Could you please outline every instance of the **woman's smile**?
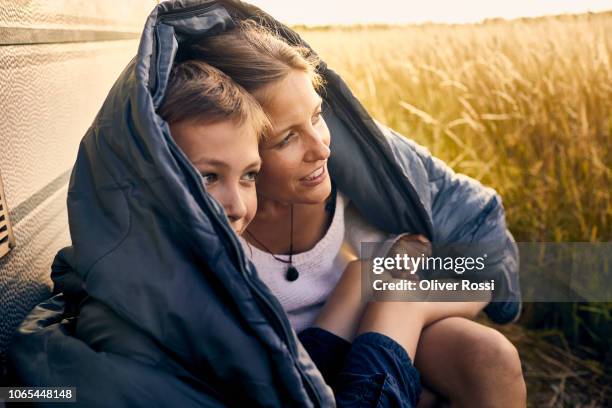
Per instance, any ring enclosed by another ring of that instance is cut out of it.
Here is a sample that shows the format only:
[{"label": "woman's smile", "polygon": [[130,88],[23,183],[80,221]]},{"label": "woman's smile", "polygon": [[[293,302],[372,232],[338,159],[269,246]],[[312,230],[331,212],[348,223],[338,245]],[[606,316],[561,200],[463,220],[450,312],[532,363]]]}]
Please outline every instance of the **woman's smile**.
[{"label": "woman's smile", "polygon": [[327,176],[326,165],[325,164],[312,172],[307,176],[300,179],[303,184],[309,186],[314,186],[319,184],[325,180]]}]

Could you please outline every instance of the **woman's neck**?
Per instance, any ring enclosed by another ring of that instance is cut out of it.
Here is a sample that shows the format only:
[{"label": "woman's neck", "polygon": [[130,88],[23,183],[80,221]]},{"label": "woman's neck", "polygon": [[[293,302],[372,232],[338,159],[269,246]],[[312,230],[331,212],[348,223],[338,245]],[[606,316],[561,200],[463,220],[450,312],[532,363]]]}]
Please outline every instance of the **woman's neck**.
[{"label": "woman's neck", "polygon": [[331,221],[331,214],[325,208],[326,202],[314,204],[293,204],[293,236],[291,240],[291,205],[273,201],[260,197],[257,212],[253,220],[248,227],[243,237],[252,245],[264,251],[276,254],[289,254],[292,243],[293,254],[301,253],[312,249],[324,236]]}]

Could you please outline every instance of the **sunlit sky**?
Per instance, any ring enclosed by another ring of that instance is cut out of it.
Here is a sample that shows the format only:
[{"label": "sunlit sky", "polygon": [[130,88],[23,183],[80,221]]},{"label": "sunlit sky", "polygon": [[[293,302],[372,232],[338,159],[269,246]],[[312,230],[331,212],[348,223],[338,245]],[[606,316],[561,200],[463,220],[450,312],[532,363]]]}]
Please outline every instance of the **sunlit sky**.
[{"label": "sunlit sky", "polygon": [[383,23],[414,23],[425,22],[464,23],[481,21],[486,18],[501,17],[509,19],[513,18],[539,16],[552,14],[575,13],[594,11],[612,10],[612,0],[426,0],[422,1],[406,0],[245,0],[249,3],[254,4],[284,23],[293,24],[323,25],[328,24]]}]

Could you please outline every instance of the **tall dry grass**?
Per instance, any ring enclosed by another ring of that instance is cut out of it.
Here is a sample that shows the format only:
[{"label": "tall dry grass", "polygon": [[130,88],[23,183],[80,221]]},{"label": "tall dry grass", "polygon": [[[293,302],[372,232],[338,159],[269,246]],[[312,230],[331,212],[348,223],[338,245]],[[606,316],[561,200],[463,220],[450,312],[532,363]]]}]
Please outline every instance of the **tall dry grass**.
[{"label": "tall dry grass", "polygon": [[[459,26],[429,25],[403,27],[300,29],[300,33],[330,67],[340,73],[356,95],[375,118],[424,145],[458,171],[471,176],[496,189],[503,197],[509,227],[519,241],[611,241],[612,234],[612,13],[513,21],[494,21],[484,24]],[[529,330],[513,327],[505,331],[517,344],[523,357],[532,406],[609,406],[612,402],[612,303],[600,304],[542,304],[530,306],[520,323]]]},{"label": "tall dry grass", "polygon": [[502,194],[511,228],[517,239],[523,241],[607,241],[612,239],[612,150],[612,14],[606,14],[457,26],[424,25],[398,28],[303,30],[301,34],[329,65],[340,74],[374,117],[427,147],[458,171],[470,175],[495,188]]}]

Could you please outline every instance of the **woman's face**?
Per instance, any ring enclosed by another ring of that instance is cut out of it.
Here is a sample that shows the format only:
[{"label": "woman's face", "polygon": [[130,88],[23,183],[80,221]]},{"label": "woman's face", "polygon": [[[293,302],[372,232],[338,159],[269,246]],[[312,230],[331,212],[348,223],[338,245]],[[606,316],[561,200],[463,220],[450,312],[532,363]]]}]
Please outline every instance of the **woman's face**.
[{"label": "woman's face", "polygon": [[170,126],[172,137],[201,174],[207,191],[221,204],[234,231],[240,236],[254,216],[257,208],[256,181],[261,162],[258,149],[258,137],[250,126],[238,126],[231,121],[222,121],[211,124],[201,124],[193,122],[179,122]]},{"label": "woman's face", "polygon": [[321,98],[314,89],[310,77],[307,73],[294,70],[284,79],[268,86],[257,92],[257,99],[265,101],[264,108],[271,120],[273,129],[271,137],[263,143],[260,149],[262,168],[257,183],[258,194],[263,198],[286,203],[314,204],[324,202],[331,192],[331,183],[326,164],[330,154],[330,132],[321,114]]}]

